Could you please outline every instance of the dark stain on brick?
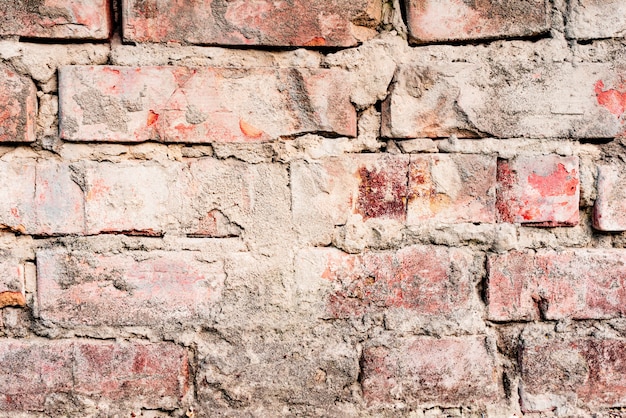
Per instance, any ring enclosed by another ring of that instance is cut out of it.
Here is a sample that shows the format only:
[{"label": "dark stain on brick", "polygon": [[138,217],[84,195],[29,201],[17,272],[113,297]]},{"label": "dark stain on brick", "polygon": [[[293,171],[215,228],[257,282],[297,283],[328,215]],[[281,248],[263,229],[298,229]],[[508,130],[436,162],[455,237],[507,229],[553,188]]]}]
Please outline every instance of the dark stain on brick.
[{"label": "dark stain on brick", "polygon": [[407,192],[407,181],[406,177],[398,176],[396,170],[385,171],[377,169],[370,170],[365,167],[361,167],[358,172],[360,180],[358,197],[357,202],[357,211],[362,215],[364,219],[384,217],[392,218],[402,220],[406,217]]}]

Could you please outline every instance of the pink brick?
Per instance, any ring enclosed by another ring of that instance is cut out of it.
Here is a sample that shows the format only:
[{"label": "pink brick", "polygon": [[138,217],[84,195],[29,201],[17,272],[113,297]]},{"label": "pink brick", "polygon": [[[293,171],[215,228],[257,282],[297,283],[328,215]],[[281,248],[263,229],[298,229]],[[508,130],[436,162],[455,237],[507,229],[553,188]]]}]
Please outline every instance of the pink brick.
[{"label": "pink brick", "polygon": [[2,2],[0,6],[0,35],[15,35],[37,38],[75,39],[107,39],[110,31],[110,16],[108,0],[19,0]]},{"label": "pink brick", "polygon": [[0,185],[0,228],[4,228],[23,233],[32,233],[36,231],[36,217],[34,201],[35,189],[36,168],[34,160],[20,159],[9,161],[0,161],[0,178],[5,179]]},{"label": "pink brick", "polygon": [[549,15],[545,0],[516,0],[504,2],[493,0],[470,2],[459,0],[407,0],[407,16],[410,35],[413,42],[420,43],[482,39],[508,37],[532,36],[547,32],[549,28]]},{"label": "pink brick", "polygon": [[0,411],[44,411],[55,395],[78,395],[91,397],[96,400],[141,402],[145,408],[175,407],[187,390],[188,374],[187,354],[184,349],[170,343],[147,344],[134,342],[122,343],[79,340],[36,341],[4,339],[0,343],[0,394]]},{"label": "pink brick", "polygon": [[597,188],[597,196],[593,210],[593,227],[602,231],[626,231],[626,177],[621,166],[610,166],[606,165],[598,167]]},{"label": "pink brick", "polygon": [[626,316],[626,251],[617,249],[589,250],[580,249],[560,252],[549,251],[533,252],[511,252],[506,254],[489,256],[488,261],[489,280],[488,285],[488,314],[490,319],[498,321],[547,319],[554,320],[567,318],[580,319],[606,319]]},{"label": "pink brick", "polygon": [[24,307],[26,303],[24,292],[24,287],[25,283],[24,278],[24,266],[16,260],[9,257],[4,256],[2,262],[0,262],[0,309],[10,306],[11,307]]},{"label": "pink brick", "polygon": [[31,159],[16,159],[16,160],[0,162],[0,175],[7,180],[0,187],[0,224],[7,228],[24,234],[47,235],[80,234],[84,233],[83,193],[79,186],[72,180],[72,174],[68,164],[50,160],[43,160],[38,163]]},{"label": "pink brick", "polygon": [[388,96],[382,104],[382,117],[381,136],[389,138],[446,138],[452,135],[462,138],[496,137],[501,138],[613,138],[624,134],[626,120],[623,75],[608,63],[581,63],[574,66],[569,63],[553,63],[553,50],[546,48],[550,53],[541,53],[529,43],[512,46],[510,52],[484,55],[477,50],[477,56],[465,55],[462,59],[440,58],[431,64],[422,62],[416,57],[415,64],[399,66]]},{"label": "pink brick", "polygon": [[520,362],[523,392],[521,401],[523,412],[545,412],[552,411],[565,399],[570,399],[573,394],[579,406],[596,407],[622,407],[626,405],[626,343],[623,339],[577,338],[568,340],[540,340],[525,343],[521,351]]},{"label": "pink brick", "polygon": [[334,289],[328,296],[327,308],[332,317],[343,318],[360,316],[367,313],[381,312],[390,309],[405,309],[415,315],[430,317],[447,317],[467,315],[474,306],[473,290],[474,286],[471,270],[473,258],[469,252],[459,249],[450,249],[442,247],[418,246],[410,246],[397,251],[365,252],[359,255],[347,254],[337,250],[322,250],[313,255],[324,259],[324,269],[319,276],[334,283]]},{"label": "pink brick", "polygon": [[499,375],[493,353],[488,341],[483,337],[444,337],[439,339],[430,337],[416,337],[404,340],[394,341],[394,346],[390,348],[382,346],[366,348],[363,354],[362,384],[364,397],[371,404],[398,401],[441,406],[445,407],[484,404],[504,397],[498,383]]},{"label": "pink brick", "polygon": [[[169,210],[174,209],[170,203],[175,200],[170,191],[177,177],[160,164],[148,163],[94,163],[84,163],[80,170],[83,177],[85,191],[84,196],[86,234],[95,234],[103,232],[114,232],[135,235],[162,235],[172,215]],[[174,167],[181,169],[181,165]]]},{"label": "pink brick", "polygon": [[68,164],[50,160],[42,160],[37,164],[35,200],[37,223],[36,233],[42,235],[81,234],[85,232],[84,206],[84,195],[80,187],[72,178],[72,172]]},{"label": "pink brick", "polygon": [[356,136],[356,112],[351,103],[347,73],[336,69],[277,69],[263,68],[247,69],[164,67],[144,67],[140,68],[97,66],[73,66],[60,69],[60,129],[62,138],[74,141],[113,141],[134,142],[152,140],[167,142],[209,143],[214,142],[260,142],[310,132],[326,132],[339,135]]},{"label": "pink brick", "polygon": [[[19,75],[7,67],[0,65],[0,103],[2,103],[2,108],[0,108],[0,143],[5,142],[33,142],[35,139],[35,132],[37,105],[36,88],[32,80],[24,76]],[[2,25],[0,22],[0,29]]]},{"label": "pink brick", "polygon": [[374,36],[376,27],[381,19],[381,2],[377,0],[328,0],[316,1],[298,0],[279,3],[267,0],[253,2],[208,0],[200,2],[180,2],[172,0],[123,0],[124,38],[137,42],[180,42],[198,44],[291,46],[354,46],[360,40]]},{"label": "pink brick", "polygon": [[497,208],[500,222],[504,222],[528,224],[536,226],[568,226],[577,225],[579,218],[579,170],[578,157],[564,157],[553,155],[544,156],[521,156],[511,160],[501,160],[498,164],[498,179]]},{"label": "pink brick", "polygon": [[494,223],[495,217],[496,158],[492,156],[476,155],[412,155],[409,170],[409,192],[407,224],[417,224],[429,220],[448,223],[475,222]]},{"label": "pink brick", "polygon": [[39,311],[42,318],[67,326],[90,326],[109,325],[113,326],[154,325],[182,321],[186,323],[206,317],[212,306],[220,299],[225,277],[222,262],[204,263],[199,253],[187,252],[138,252],[121,255],[100,255],[84,252],[71,252],[60,250],[43,250],[37,252],[38,290]]}]

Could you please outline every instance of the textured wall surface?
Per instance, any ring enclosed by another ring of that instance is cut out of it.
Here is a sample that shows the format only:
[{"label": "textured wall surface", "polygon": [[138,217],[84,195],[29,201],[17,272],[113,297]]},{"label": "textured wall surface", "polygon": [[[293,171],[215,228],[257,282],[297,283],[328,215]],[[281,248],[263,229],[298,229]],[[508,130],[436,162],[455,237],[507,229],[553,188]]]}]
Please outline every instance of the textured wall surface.
[{"label": "textured wall surface", "polygon": [[0,417],[413,417],[626,417],[626,3],[619,0],[20,0],[0,2]]}]

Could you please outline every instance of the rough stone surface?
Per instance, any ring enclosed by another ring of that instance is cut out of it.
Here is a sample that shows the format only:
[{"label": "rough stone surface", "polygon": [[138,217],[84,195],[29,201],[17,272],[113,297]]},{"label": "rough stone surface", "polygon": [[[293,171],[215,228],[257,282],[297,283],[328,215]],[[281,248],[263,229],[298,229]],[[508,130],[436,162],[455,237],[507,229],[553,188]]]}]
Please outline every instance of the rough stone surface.
[{"label": "rough stone surface", "polygon": [[549,156],[521,156],[513,160],[499,160],[498,165],[498,191],[497,195],[498,221],[503,222],[521,223],[541,226],[576,225],[579,220],[579,198],[580,194],[579,179],[579,165],[577,157]]},{"label": "rough stone surface", "polygon": [[62,68],[60,76],[60,129],[62,138],[77,141],[112,141],[135,142],[150,140],[159,140],[165,142],[255,142],[310,132],[324,132],[356,137],[356,116],[345,87],[346,76],[341,70],[259,69],[252,71],[207,68],[195,69],[179,67],[149,67],[141,68],[76,66]]},{"label": "rough stone surface", "polygon": [[489,318],[498,321],[580,319],[597,319],[623,317],[626,313],[626,292],[624,292],[624,265],[626,254],[623,250],[589,250],[581,249],[558,252],[551,251],[531,252],[510,252],[505,254],[490,256],[488,260],[488,287],[487,294]]},{"label": "rough stone surface", "polygon": [[291,46],[355,46],[358,41],[370,38],[376,34],[375,29],[381,19],[382,6],[380,0],[359,0],[355,1],[337,0],[310,1],[300,0],[282,3],[265,0],[255,2],[214,0],[185,4],[170,0],[123,0],[124,39],[137,42],[182,42],[196,44]]},{"label": "rough stone surface", "polygon": [[33,38],[76,39],[108,39],[110,30],[110,6],[108,0],[83,0],[79,1],[65,0],[17,0],[0,3],[0,35],[16,35]]},{"label": "rough stone surface", "polygon": [[532,36],[547,32],[549,28],[549,17],[547,3],[543,0],[517,0],[505,2],[491,0],[476,2],[468,2],[460,0],[447,0],[443,1],[429,0],[408,0],[406,4],[409,33],[413,42],[420,43],[512,37]]},{"label": "rough stone surface", "polygon": [[31,80],[16,73],[6,66],[0,65],[0,102],[4,103],[0,114],[0,143],[5,142],[31,142],[35,140],[35,120],[37,109],[36,89],[34,84]]},{"label": "rough stone surface", "polygon": [[71,406],[70,398],[77,398],[83,401],[119,404],[130,401],[139,401],[150,408],[175,408],[188,388],[188,371],[187,356],[184,350],[171,343],[153,343],[133,342],[121,343],[84,340],[26,341],[17,339],[3,339],[0,343],[0,387],[3,395],[0,399],[0,408],[3,412],[36,411],[54,412],[62,401]]}]

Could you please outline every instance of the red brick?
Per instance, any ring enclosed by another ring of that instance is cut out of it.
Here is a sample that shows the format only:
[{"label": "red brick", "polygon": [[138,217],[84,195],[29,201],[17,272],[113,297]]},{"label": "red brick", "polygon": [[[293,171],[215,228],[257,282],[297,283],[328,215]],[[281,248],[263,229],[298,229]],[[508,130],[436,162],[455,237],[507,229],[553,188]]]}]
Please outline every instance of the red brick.
[{"label": "red brick", "polygon": [[537,226],[568,226],[577,225],[579,218],[579,170],[578,157],[563,157],[552,155],[544,156],[521,156],[511,160],[502,160],[498,162],[498,179],[497,208],[500,222],[519,223]]},{"label": "red brick", "polygon": [[267,0],[253,2],[208,0],[203,2],[183,3],[172,0],[123,0],[124,39],[137,42],[180,42],[196,44],[293,46],[354,46],[360,39],[373,37],[377,33],[372,30],[381,20],[381,2],[377,0],[326,0],[313,2],[302,0],[279,3]]},{"label": "red brick", "polygon": [[407,223],[413,225],[429,220],[447,223],[476,222],[494,223],[495,217],[496,158],[492,156],[476,155],[412,155],[409,170],[409,193]]},{"label": "red brick", "polygon": [[626,187],[626,177],[621,166],[598,166],[597,187],[597,196],[593,210],[593,227],[602,231],[626,231]]},{"label": "red brick", "polygon": [[177,252],[129,252],[124,255],[103,255],[84,252],[71,252],[60,250],[43,250],[37,252],[37,270],[39,313],[42,318],[66,326],[90,326],[109,325],[113,326],[154,325],[181,321],[185,323],[206,317],[211,307],[220,299],[224,280],[223,266],[220,262],[208,263],[201,261],[199,253]]},{"label": "red brick", "polygon": [[24,76],[19,75],[7,67],[0,65],[0,103],[2,103],[2,108],[0,108],[0,142],[33,142],[35,139],[35,132],[37,105],[36,88],[32,80]]},{"label": "red brick", "polygon": [[521,350],[520,362],[523,392],[522,393],[522,409],[529,412],[541,412],[554,410],[559,400],[559,395],[574,395],[579,406],[602,407],[622,407],[626,405],[626,341],[619,339],[581,338],[568,340],[526,342]]},{"label": "red brick", "polygon": [[434,317],[448,317],[468,314],[474,306],[473,290],[474,286],[471,271],[473,259],[469,252],[459,249],[425,246],[410,246],[397,251],[365,252],[359,255],[347,254],[337,250],[321,250],[316,255],[324,259],[324,270],[319,276],[334,283],[334,289],[328,297],[328,311],[333,317],[344,318],[360,316],[366,313],[382,312],[388,309],[404,309],[419,315]]},{"label": "red brick", "polygon": [[10,258],[5,256],[4,259],[0,264],[0,309],[7,307],[22,307],[26,306],[26,301],[24,293],[24,266],[15,260],[11,260]]},{"label": "red brick", "polygon": [[605,319],[626,316],[626,251],[617,249],[589,250],[581,250],[529,252],[511,252],[506,254],[489,256],[488,261],[488,313],[489,319],[499,321],[548,319],[555,320],[566,318],[581,319]]},{"label": "red brick", "polygon": [[0,343],[0,394],[0,411],[44,411],[54,395],[80,395],[113,402],[126,401],[140,401],[144,408],[175,407],[187,390],[188,372],[187,355],[184,349],[170,343],[158,343],[154,344],[134,343],[94,342],[83,340],[36,341],[4,339]]},{"label": "red brick", "polygon": [[549,28],[549,15],[545,0],[516,0],[505,2],[490,0],[475,2],[468,2],[461,0],[407,0],[407,19],[411,40],[416,43],[469,40],[508,37],[532,36],[547,32]]},{"label": "red brick", "polygon": [[310,132],[327,132],[339,135],[356,136],[356,112],[349,99],[350,94],[347,73],[337,69],[277,69],[263,68],[247,69],[164,67],[144,67],[140,68],[97,66],[71,66],[60,69],[59,91],[60,95],[60,129],[62,138],[74,141],[113,141],[134,142],[150,140],[199,143],[222,142],[258,142]]},{"label": "red brick", "polygon": [[502,395],[499,385],[499,375],[492,349],[485,337],[444,337],[440,339],[429,337],[418,337],[394,342],[394,347],[390,348],[382,346],[366,348],[363,355],[363,378],[362,382],[364,398],[370,403],[400,401],[449,407],[482,404],[499,399]]},{"label": "red brick", "polygon": [[15,35],[37,38],[75,39],[107,39],[110,31],[110,15],[108,1],[104,0],[15,0],[0,3],[0,35]]}]

